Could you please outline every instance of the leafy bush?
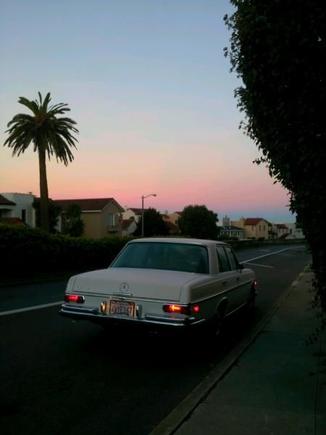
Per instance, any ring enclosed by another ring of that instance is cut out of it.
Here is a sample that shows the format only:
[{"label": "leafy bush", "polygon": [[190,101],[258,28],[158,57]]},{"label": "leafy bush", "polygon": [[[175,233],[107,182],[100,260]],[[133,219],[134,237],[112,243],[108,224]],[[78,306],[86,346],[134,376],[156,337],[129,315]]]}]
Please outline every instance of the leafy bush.
[{"label": "leafy bush", "polygon": [[61,235],[53,235],[46,233],[41,230],[5,225],[0,224],[0,252],[2,267],[1,277],[6,278],[20,278],[28,276],[45,274],[58,275],[68,272],[75,272],[107,267],[113,259],[126,243],[130,239],[126,238],[111,237],[97,240],[82,238],[77,238]]}]

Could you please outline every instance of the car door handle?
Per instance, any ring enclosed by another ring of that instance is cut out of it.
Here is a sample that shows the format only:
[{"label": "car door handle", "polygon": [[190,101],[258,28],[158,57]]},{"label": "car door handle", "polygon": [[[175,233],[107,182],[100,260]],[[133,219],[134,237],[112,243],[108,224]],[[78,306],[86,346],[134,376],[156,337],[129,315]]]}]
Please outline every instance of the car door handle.
[{"label": "car door handle", "polygon": [[236,280],[238,283],[240,281],[240,277],[237,277]]},{"label": "car door handle", "polygon": [[227,283],[227,281],[223,281],[222,284],[224,287]]}]

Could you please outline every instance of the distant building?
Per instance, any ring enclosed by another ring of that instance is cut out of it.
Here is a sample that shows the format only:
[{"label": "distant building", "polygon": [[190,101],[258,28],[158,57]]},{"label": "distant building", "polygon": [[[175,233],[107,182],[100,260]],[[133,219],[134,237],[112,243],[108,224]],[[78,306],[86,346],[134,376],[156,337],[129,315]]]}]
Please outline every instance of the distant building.
[{"label": "distant building", "polygon": [[287,225],[285,224],[275,224],[274,226],[273,224],[273,229],[276,233],[276,237],[279,239],[283,239],[286,238],[289,233],[289,229]]},{"label": "distant building", "polygon": [[245,238],[250,239],[264,239],[266,240],[272,238],[271,233],[272,235],[272,224],[264,218],[257,217],[259,218],[246,218],[242,217],[239,221],[231,221],[231,225],[238,227],[243,228],[245,232]]},{"label": "distant building", "polygon": [[241,240],[245,238],[245,230],[242,228],[237,227],[232,225],[224,225],[218,228],[220,228],[220,236],[223,236],[228,238]]},{"label": "distant building", "polygon": [[136,231],[137,227],[137,223],[133,217],[132,217],[128,219],[122,219],[121,230],[122,236],[132,236],[135,231]]},{"label": "distant building", "polygon": [[225,227],[229,227],[231,225],[231,221],[229,217],[226,214],[222,219],[222,226]]},{"label": "distant building", "polygon": [[[97,239],[112,235],[122,235],[122,214],[124,210],[122,206],[113,198],[93,198],[91,199],[72,199],[54,200],[54,203],[61,208],[64,214],[71,205],[79,205],[81,212],[81,218],[84,223],[84,236]],[[62,218],[59,222],[58,230],[61,231],[62,223]]]},{"label": "distant building", "polygon": [[288,234],[286,237],[286,239],[292,240],[293,239],[305,239],[304,233],[303,232],[301,228],[295,223],[287,223],[286,225],[288,229]]},{"label": "distant building", "polygon": [[[137,224],[140,220],[142,215],[142,209],[140,208],[131,208],[125,207],[125,209],[123,213],[122,212],[123,220],[125,220],[134,219]],[[144,211],[146,210],[145,208]]]},{"label": "distant building", "polygon": [[33,207],[34,197],[32,193],[0,193],[0,221],[7,223],[23,223],[31,227],[36,227],[36,219],[35,210]]}]

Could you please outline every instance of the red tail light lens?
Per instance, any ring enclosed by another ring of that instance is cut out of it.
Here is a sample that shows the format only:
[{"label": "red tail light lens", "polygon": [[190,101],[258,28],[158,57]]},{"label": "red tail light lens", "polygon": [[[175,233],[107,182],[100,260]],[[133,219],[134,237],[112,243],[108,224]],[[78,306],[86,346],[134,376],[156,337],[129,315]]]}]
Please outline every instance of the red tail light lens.
[{"label": "red tail light lens", "polygon": [[173,304],[163,305],[163,311],[169,313],[174,313],[190,315],[194,313],[199,313],[200,309],[199,305],[185,305]]},{"label": "red tail light lens", "polygon": [[199,313],[200,309],[199,305],[193,305],[192,307],[192,311],[195,313]]},{"label": "red tail light lens", "polygon": [[66,294],[64,298],[65,302],[76,303],[83,303],[85,302],[85,298],[83,296],[72,294]]},{"label": "red tail light lens", "polygon": [[258,284],[258,283],[255,279],[252,283],[252,288],[253,290],[257,290]]}]

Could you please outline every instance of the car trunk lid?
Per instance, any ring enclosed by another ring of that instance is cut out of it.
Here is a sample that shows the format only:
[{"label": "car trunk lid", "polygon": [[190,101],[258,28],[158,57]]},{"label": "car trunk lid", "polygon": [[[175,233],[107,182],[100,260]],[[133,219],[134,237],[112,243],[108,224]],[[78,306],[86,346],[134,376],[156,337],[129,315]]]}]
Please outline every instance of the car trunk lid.
[{"label": "car trunk lid", "polygon": [[104,294],[110,296],[127,296],[133,298],[143,298],[175,301],[179,301],[182,287],[198,275],[193,273],[152,269],[116,268],[107,268],[109,269],[99,270],[85,273],[76,276],[71,290],[81,293]]}]

